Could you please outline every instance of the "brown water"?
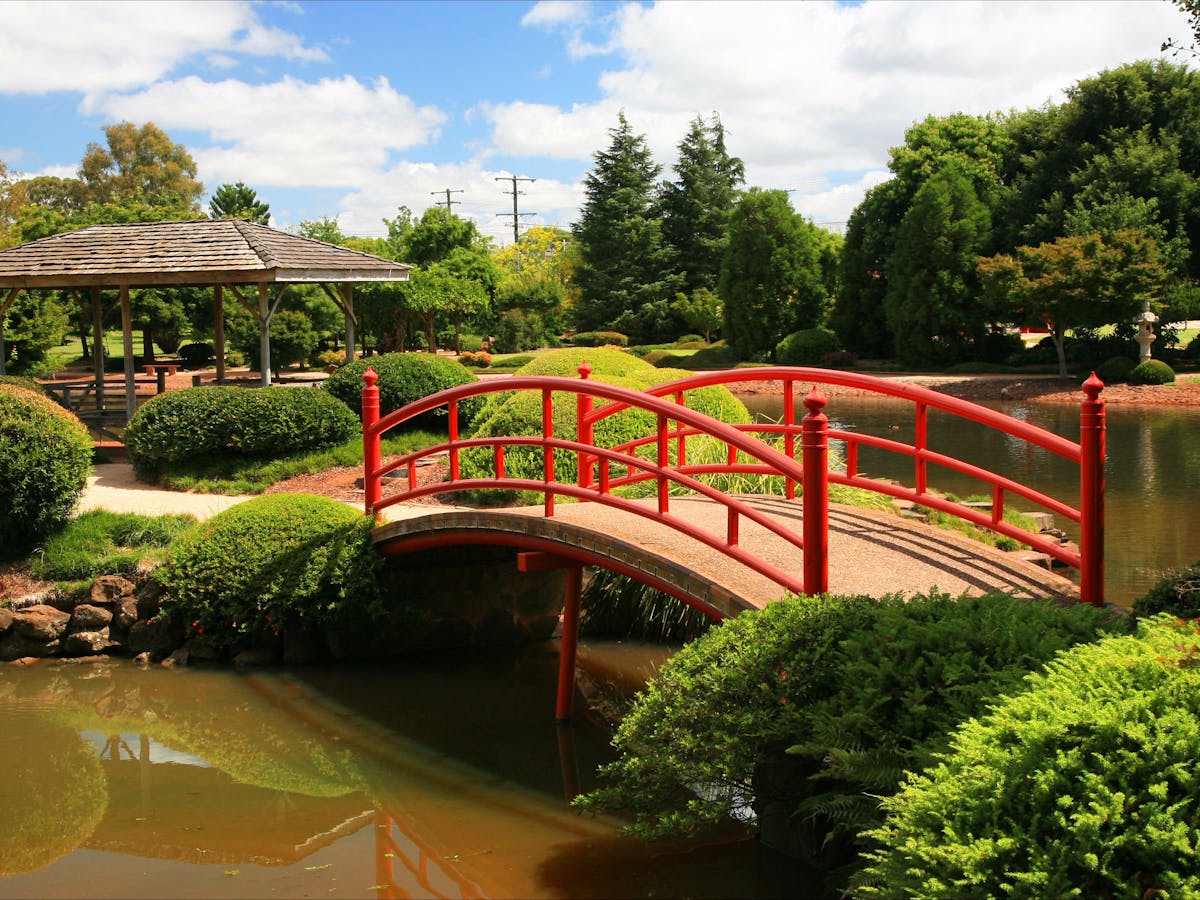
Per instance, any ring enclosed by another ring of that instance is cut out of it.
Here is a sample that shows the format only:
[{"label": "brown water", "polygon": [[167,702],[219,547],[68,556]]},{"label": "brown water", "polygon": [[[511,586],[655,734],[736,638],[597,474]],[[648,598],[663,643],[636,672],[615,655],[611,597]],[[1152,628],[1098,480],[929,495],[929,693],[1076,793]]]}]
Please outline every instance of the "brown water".
[{"label": "brown water", "polygon": [[[1117,405],[1107,407],[1105,566],[1106,599],[1126,606],[1143,593],[1169,569],[1200,561],[1200,410]],[[951,415],[930,411],[929,448],[1010,477],[1078,506],[1079,469],[1056,455],[996,431]],[[876,434],[911,444],[915,430],[911,403],[887,399],[835,398],[825,407],[833,428]],[[1079,410],[1075,405],[997,403],[988,406],[1077,442],[1079,435]],[[863,474],[894,478],[910,486],[914,483],[912,459],[862,447],[858,466]],[[930,467],[930,487],[964,496],[991,491],[976,481],[940,467]],[[747,405],[760,416],[776,421],[782,417],[782,398],[752,397]],[[1057,521],[1056,525],[1076,540],[1079,532],[1073,522]],[[1015,508],[1033,510],[1038,508],[1014,498]]]},{"label": "brown water", "polygon": [[[595,765],[611,756],[604,727],[583,719],[564,729],[554,725],[556,643],[517,650],[246,674],[228,671],[140,669],[126,663],[0,669],[0,897],[758,897],[821,896],[819,879],[764,853],[740,836],[669,845],[650,845],[619,835],[619,822],[576,815],[564,798],[592,785]],[[660,657],[623,646],[618,657],[592,646],[584,655],[623,672],[648,672]]]}]

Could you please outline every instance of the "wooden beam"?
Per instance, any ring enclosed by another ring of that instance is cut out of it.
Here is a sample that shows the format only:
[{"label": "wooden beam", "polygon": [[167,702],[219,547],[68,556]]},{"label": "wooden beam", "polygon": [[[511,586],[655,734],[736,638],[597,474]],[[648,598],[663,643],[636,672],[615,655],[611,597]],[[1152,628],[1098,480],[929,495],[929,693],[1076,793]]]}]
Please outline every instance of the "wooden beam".
[{"label": "wooden beam", "polygon": [[20,292],[22,288],[16,287],[12,287],[9,291],[4,300],[0,304],[0,317],[6,314]]},{"label": "wooden beam", "polygon": [[135,363],[133,353],[132,320],[128,285],[122,285],[119,289],[119,300],[121,307],[123,349],[124,357],[124,367],[126,398],[126,422],[132,419],[136,411]]}]

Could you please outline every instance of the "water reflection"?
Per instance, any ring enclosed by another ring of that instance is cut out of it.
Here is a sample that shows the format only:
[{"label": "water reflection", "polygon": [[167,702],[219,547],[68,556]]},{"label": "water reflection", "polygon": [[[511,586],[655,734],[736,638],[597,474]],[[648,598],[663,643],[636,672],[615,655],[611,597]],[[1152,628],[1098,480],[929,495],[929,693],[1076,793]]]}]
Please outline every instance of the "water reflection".
[{"label": "water reflection", "polygon": [[[606,733],[580,722],[565,731],[553,723],[556,647],[547,645],[513,651],[388,662],[378,665],[253,674],[197,670],[143,670],[119,663],[0,670],[0,875],[0,897],[139,897],[342,896],[387,897],[785,896],[795,891],[751,885],[796,884],[794,870],[768,864],[775,880],[764,878],[761,853],[741,837],[724,839],[717,857],[689,844],[663,848],[619,836],[619,823],[572,813],[563,798],[591,786],[595,764],[608,756]],[[697,877],[696,853],[717,871]]]}]

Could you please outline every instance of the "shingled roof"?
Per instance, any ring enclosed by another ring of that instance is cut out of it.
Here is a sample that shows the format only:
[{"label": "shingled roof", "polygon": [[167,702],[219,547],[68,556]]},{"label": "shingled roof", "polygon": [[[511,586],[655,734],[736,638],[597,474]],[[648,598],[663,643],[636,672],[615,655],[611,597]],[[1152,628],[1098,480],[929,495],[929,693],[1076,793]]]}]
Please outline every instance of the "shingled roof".
[{"label": "shingled roof", "polygon": [[164,285],[208,286],[220,284],[406,281],[411,266],[238,219],[99,225],[51,236],[0,252],[0,288],[141,287]]}]

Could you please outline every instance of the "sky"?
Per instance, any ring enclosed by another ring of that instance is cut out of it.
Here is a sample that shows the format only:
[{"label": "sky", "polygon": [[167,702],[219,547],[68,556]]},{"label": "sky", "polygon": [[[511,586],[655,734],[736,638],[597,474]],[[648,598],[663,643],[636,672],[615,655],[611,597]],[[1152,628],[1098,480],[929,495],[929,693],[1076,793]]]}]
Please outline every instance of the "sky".
[{"label": "sky", "polygon": [[450,195],[453,211],[502,244],[512,241],[512,176],[518,176],[520,225],[571,226],[583,200],[583,180],[622,112],[647,142],[667,179],[690,121],[716,112],[726,128],[728,150],[745,162],[747,185],[788,190],[795,210],[838,231],[868,188],[886,179],[889,148],[901,144],[907,127],[931,114],[1002,112],[1063,102],[1065,89],[1081,79],[1137,59],[1160,58],[1164,39],[1188,40],[1187,17],[1166,0],[989,0],[868,0],[864,2],[586,2],[579,0],[436,2],[242,2],[238,0],[130,2],[0,1],[0,158],[16,173],[73,176],[89,142],[102,142],[105,124],[153,122],[191,151],[207,189],[242,180],[269,203],[276,228],[330,216],[347,235],[380,236],[401,204],[418,214]]}]

